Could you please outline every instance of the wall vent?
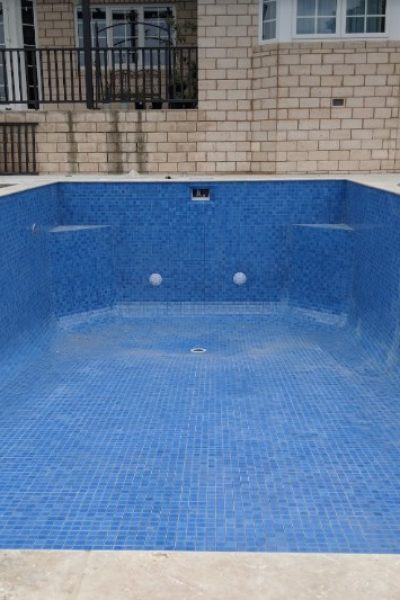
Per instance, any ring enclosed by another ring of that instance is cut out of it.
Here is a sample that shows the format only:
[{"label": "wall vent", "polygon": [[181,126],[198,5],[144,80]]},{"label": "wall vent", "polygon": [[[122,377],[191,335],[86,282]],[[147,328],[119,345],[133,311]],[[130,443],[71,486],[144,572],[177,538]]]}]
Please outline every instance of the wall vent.
[{"label": "wall vent", "polygon": [[343,98],[333,98],[331,102],[332,107],[340,108],[341,107],[345,107],[345,99]]}]

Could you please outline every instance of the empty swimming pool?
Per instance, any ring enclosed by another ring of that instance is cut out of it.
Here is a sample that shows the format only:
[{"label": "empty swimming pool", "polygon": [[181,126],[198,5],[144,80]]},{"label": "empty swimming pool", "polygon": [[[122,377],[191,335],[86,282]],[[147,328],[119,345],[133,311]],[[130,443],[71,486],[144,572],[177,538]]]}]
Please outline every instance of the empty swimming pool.
[{"label": "empty swimming pool", "polygon": [[0,548],[146,549],[345,552],[398,552],[400,548],[400,414],[399,401],[400,215],[398,195],[347,181],[300,181],[170,182],[53,184],[0,198],[1,297],[0,430]]}]

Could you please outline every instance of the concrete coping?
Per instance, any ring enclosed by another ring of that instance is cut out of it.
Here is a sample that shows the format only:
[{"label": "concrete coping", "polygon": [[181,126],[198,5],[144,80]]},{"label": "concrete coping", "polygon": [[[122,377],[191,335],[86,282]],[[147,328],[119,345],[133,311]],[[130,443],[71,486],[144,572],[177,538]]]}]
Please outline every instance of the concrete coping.
[{"label": "concrete coping", "polygon": [[105,176],[91,175],[64,175],[50,176],[46,175],[32,176],[0,176],[0,199],[6,196],[58,183],[163,183],[167,185],[173,183],[180,183],[207,182],[211,183],[226,182],[258,182],[263,181],[267,182],[282,181],[308,181],[335,180],[348,181],[395,194],[400,196],[400,173],[384,174],[374,173],[376,174],[331,174],[275,176],[241,175],[203,175],[171,176],[167,180],[166,176],[142,175],[109,175]]}]

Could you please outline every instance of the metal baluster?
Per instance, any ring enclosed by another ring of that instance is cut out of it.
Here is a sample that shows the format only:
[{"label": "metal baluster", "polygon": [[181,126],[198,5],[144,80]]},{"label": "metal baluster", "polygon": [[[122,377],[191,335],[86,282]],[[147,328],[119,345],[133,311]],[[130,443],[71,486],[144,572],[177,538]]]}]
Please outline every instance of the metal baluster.
[{"label": "metal baluster", "polygon": [[75,85],[73,73],[73,52],[70,48],[69,53],[69,57],[70,77],[70,84],[71,96],[71,100],[74,104],[75,100]]},{"label": "metal baluster", "polygon": [[66,73],[65,52],[64,48],[60,50],[61,54],[61,58],[62,76],[63,92],[64,102],[66,102],[69,100],[67,94]]},{"label": "metal baluster", "polygon": [[7,158],[8,158],[7,137],[7,126],[5,123],[2,127],[3,133],[3,163],[4,167],[3,168],[3,172],[6,173],[8,172],[8,162]]},{"label": "metal baluster", "polygon": [[27,124],[24,128],[24,133],[25,153],[25,166],[26,172],[28,175],[29,171],[29,137],[28,135],[29,127]]},{"label": "metal baluster", "polygon": [[53,97],[52,80],[51,69],[50,50],[46,49],[47,69],[47,78],[49,97],[49,102],[53,102]]},{"label": "metal baluster", "polygon": [[58,58],[58,53],[56,49],[54,49],[53,52],[54,59],[55,65],[55,72],[56,92],[56,98],[57,103],[60,102],[60,83],[59,79]]},{"label": "metal baluster", "polygon": [[35,174],[37,173],[36,152],[36,124],[32,124],[31,129],[32,127],[32,164],[33,168],[32,173]]},{"label": "metal baluster", "polygon": [[14,134],[14,130],[12,126],[10,126],[10,147],[11,153],[10,151],[11,157],[11,165],[12,173],[15,173],[15,145]]}]

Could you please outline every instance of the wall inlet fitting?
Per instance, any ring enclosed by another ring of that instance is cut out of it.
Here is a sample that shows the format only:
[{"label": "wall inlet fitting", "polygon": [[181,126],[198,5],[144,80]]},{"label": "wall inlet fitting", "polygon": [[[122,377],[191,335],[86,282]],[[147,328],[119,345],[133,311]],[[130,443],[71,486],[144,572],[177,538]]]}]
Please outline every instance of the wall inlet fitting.
[{"label": "wall inlet fitting", "polygon": [[192,201],[210,201],[211,197],[210,189],[208,188],[192,188],[191,193],[192,191],[192,193],[191,197]]},{"label": "wall inlet fitting", "polygon": [[236,272],[233,277],[233,282],[236,284],[234,285],[240,286],[245,285],[247,281],[247,277],[245,273],[241,272]]},{"label": "wall inlet fitting", "polygon": [[163,280],[162,276],[158,273],[152,273],[149,278],[149,282],[151,286],[155,287],[159,287],[162,284]]},{"label": "wall inlet fitting", "polygon": [[191,353],[198,354],[203,354],[207,352],[208,351],[204,348],[199,347],[195,347],[190,350]]},{"label": "wall inlet fitting", "polygon": [[342,108],[340,107],[345,107],[345,99],[343,98],[333,98],[331,101],[331,106],[333,107]]}]

